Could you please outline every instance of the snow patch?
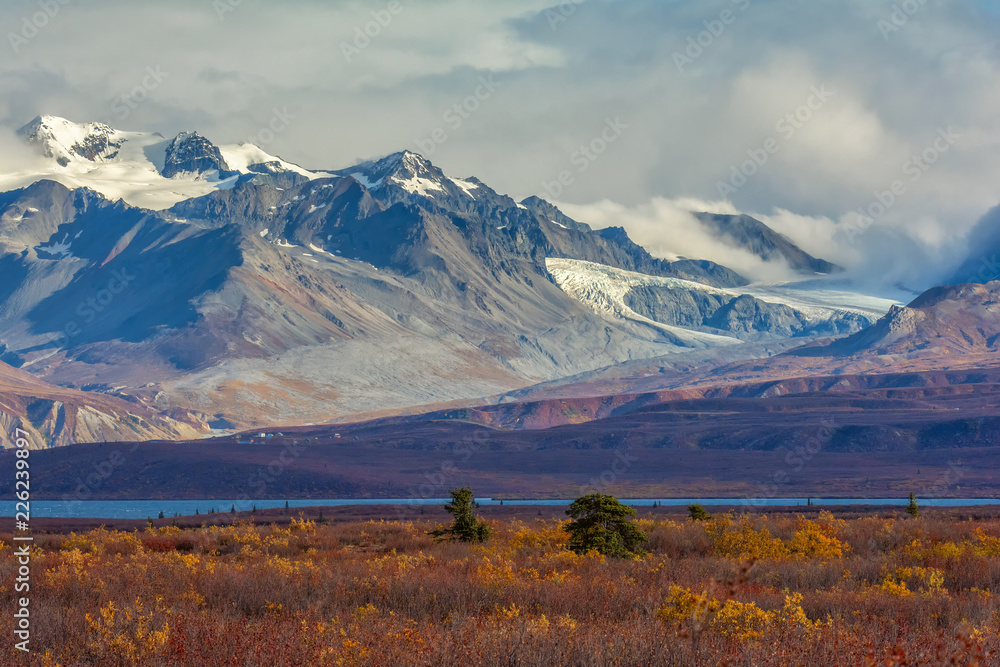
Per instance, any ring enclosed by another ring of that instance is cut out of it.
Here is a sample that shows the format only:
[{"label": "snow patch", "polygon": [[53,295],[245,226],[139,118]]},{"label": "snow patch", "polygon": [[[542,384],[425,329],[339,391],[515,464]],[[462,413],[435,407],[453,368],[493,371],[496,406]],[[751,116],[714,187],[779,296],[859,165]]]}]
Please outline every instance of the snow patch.
[{"label": "snow patch", "polygon": [[353,172],[348,174],[368,190],[373,190],[381,187],[383,183],[383,178],[373,182],[368,179],[366,175],[361,172]]},{"label": "snow patch", "polygon": [[449,180],[460,188],[464,191],[466,195],[475,200],[475,197],[470,190],[474,189],[479,188],[479,184],[459,179],[451,178]]},{"label": "snow patch", "polygon": [[417,176],[406,179],[402,179],[397,177],[392,177],[390,180],[398,185],[411,194],[415,194],[428,197],[434,197],[430,192],[431,190],[444,192],[444,188],[435,181]]},{"label": "snow patch", "polygon": [[276,163],[281,170],[295,173],[311,179],[322,178],[335,178],[335,175],[325,172],[317,172],[308,170],[298,165],[269,154],[251,142],[244,142],[236,145],[224,145],[218,147],[224,159],[231,169],[245,173],[252,173],[249,168],[251,165],[265,163]]},{"label": "snow patch", "polygon": [[320,253],[324,253],[332,256],[333,254],[326,250],[315,245],[311,243],[308,244],[308,245],[310,249],[311,249],[316,252]]},{"label": "snow patch", "polygon": [[61,259],[74,258],[71,252],[71,243],[69,239],[69,235],[67,232],[62,241],[52,242],[36,246],[36,252],[40,251],[49,255],[56,255]]}]

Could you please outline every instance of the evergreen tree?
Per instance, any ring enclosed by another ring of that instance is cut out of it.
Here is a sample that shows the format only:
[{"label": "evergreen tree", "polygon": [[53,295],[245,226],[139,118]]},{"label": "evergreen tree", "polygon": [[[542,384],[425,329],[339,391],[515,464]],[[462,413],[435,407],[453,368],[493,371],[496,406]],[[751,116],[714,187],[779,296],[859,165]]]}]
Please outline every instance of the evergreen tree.
[{"label": "evergreen tree", "polygon": [[693,504],[688,506],[690,518],[694,521],[700,521],[709,520],[713,517],[699,504]]},{"label": "evergreen tree", "polygon": [[570,533],[569,548],[580,555],[594,549],[602,554],[617,557],[641,557],[647,553],[638,547],[648,541],[647,535],[640,530],[631,518],[636,514],[635,509],[621,504],[614,496],[595,493],[580,498],[573,502],[566,512],[573,520],[564,529]]},{"label": "evergreen tree", "polygon": [[919,514],[919,507],[916,500],[915,494],[911,491],[909,495],[909,501],[908,505],[906,509],[906,513],[913,517],[917,517]]},{"label": "evergreen tree", "polygon": [[465,542],[472,542],[479,543],[487,541],[493,532],[486,522],[477,518],[473,511],[475,502],[472,490],[468,487],[464,487],[450,491],[452,498],[451,502],[444,506],[445,510],[454,516],[454,522],[450,528],[431,531],[427,533],[440,541],[454,539]]}]

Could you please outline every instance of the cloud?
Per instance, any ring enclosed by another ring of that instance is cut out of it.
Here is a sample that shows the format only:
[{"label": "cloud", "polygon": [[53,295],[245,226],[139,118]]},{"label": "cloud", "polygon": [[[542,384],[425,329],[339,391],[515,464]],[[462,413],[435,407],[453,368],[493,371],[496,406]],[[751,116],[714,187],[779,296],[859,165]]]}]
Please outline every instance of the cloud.
[{"label": "cloud", "polygon": [[[545,192],[543,185],[569,170],[574,180],[557,198],[580,206],[608,201],[651,221],[666,215],[661,200],[720,200],[719,186],[770,138],[780,146],[728,199],[733,209],[766,215],[808,243],[826,239],[820,255],[848,262],[861,274],[893,273],[927,282],[947,273],[970,229],[998,200],[995,178],[1000,143],[1000,54],[997,37],[1000,19],[992,3],[963,0],[929,1],[891,33],[879,26],[893,13],[894,0],[851,0],[844,2],[621,0],[400,1],[401,10],[386,18],[390,2],[361,3],[220,1],[233,9],[220,15],[210,0],[153,3],[97,0],[67,4],[21,48],[0,58],[0,124],[14,129],[41,112],[82,120],[113,117],[112,103],[139,85],[147,66],[159,66],[170,75],[118,125],[170,134],[194,128],[219,143],[238,142],[258,133],[278,109],[295,117],[266,150],[311,168],[334,168],[404,148],[414,149],[436,129],[447,134],[428,157],[450,174],[476,177],[517,198]],[[906,162],[926,150],[942,127],[962,136],[863,236],[851,243],[834,233],[903,175]],[[598,137],[610,118],[629,127],[582,170],[572,157]],[[836,91],[790,134],[778,123],[808,104],[814,85]],[[29,0],[0,5],[0,25],[15,33],[39,5]],[[500,86],[473,111],[456,117],[454,107],[473,95],[483,76],[493,76]],[[693,42],[705,44],[689,66],[678,68],[677,59]],[[727,9],[733,17],[719,31],[717,22]],[[372,32],[363,49],[357,35]],[[347,57],[344,44],[360,51]]]},{"label": "cloud", "polygon": [[590,205],[557,204],[568,216],[599,229],[612,226],[624,227],[635,241],[649,250],[652,255],[671,260],[682,258],[707,259],[731,268],[754,280],[763,281],[779,281],[795,279],[796,275],[783,261],[766,262],[749,251],[722,242],[707,231],[691,211],[736,214],[736,210],[727,202],[708,202],[691,199],[670,200],[656,197],[651,202],[630,208],[606,199]]},{"label": "cloud", "polygon": [[7,128],[0,128],[0,174],[11,174],[19,172],[27,172],[40,171],[46,162],[33,147],[29,145],[13,131]]}]

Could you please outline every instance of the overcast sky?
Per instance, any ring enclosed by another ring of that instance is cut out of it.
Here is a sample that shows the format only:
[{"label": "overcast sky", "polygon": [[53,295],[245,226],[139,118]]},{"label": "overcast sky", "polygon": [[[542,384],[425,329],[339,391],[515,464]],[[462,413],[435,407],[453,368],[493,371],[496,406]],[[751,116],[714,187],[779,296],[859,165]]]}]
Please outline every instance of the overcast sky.
[{"label": "overcast sky", "polygon": [[[156,130],[167,136],[193,128],[219,144],[253,139],[270,152],[311,168],[334,168],[405,148],[423,153],[452,176],[474,176],[517,198],[535,194],[563,203],[570,215],[599,226],[623,223],[639,241],[661,253],[693,254],[703,247],[684,211],[694,208],[755,213],[814,253],[851,266],[860,275],[921,287],[950,271],[965,252],[964,237],[985,212],[1000,202],[1000,14],[991,0],[728,0],[689,2],[655,0],[511,1],[283,2],[208,0],[163,2],[8,0],[0,5],[5,42],[0,48],[0,122],[10,130],[43,112],[78,120],[103,119],[124,130]],[[878,218],[859,224],[858,207],[877,213],[890,196],[895,199]],[[278,113],[288,126],[272,136],[265,130]],[[910,161],[926,152],[933,164]]]}]

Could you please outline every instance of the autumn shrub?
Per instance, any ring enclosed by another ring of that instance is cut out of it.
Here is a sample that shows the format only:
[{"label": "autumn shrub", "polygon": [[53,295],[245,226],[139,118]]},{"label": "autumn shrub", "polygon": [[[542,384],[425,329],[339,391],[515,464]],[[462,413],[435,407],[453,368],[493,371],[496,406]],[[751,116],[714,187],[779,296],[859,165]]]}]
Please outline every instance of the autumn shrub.
[{"label": "autumn shrub", "polygon": [[[647,555],[626,560],[571,548],[565,520],[495,521],[493,537],[488,543],[434,542],[431,522],[370,521],[323,524],[297,518],[284,527],[240,522],[189,529],[169,527],[129,531],[96,530],[64,535],[39,535],[32,570],[32,653],[20,662],[33,665],[376,665],[830,665],[1000,665],[1000,555],[996,551],[1000,520],[949,521],[928,510],[911,520],[862,517],[845,521],[824,513],[809,517],[724,514],[704,523],[637,516],[636,528],[648,534]],[[14,563],[0,559],[0,583],[15,580]],[[11,635],[12,618],[0,616],[0,631]],[[0,535],[8,549],[12,536]]]}]

